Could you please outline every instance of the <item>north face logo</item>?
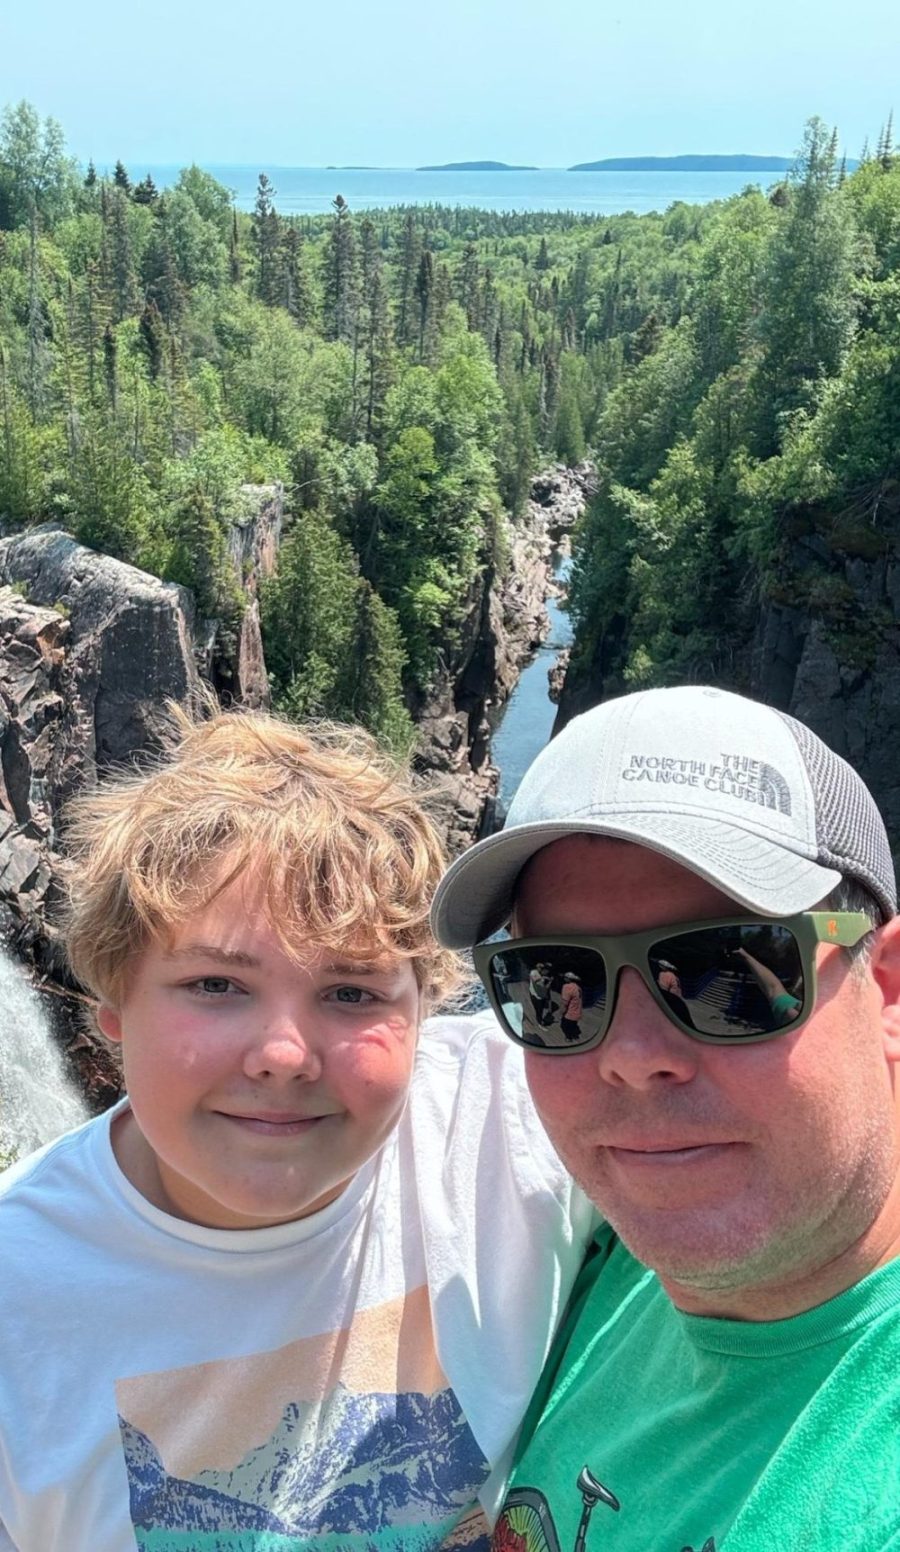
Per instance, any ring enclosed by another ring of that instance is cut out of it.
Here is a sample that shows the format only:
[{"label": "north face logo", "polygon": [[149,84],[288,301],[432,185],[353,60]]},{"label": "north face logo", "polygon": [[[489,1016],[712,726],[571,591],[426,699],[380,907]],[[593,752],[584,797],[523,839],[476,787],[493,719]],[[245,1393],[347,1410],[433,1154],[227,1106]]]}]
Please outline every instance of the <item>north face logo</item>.
[{"label": "north face logo", "polygon": [[631,783],[693,788],[701,792],[719,793],[774,810],[789,816],[792,811],[792,795],[787,782],[778,769],[766,763],[744,756],[725,753],[718,762],[682,759],[666,756],[631,755],[629,764],[621,772],[622,780]]}]

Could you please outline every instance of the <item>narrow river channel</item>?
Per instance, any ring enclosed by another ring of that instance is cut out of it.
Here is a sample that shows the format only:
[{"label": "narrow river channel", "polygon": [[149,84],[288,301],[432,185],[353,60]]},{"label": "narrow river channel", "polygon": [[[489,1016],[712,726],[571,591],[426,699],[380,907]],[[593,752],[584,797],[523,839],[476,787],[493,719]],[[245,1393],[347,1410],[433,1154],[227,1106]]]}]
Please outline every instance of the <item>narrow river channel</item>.
[{"label": "narrow river channel", "polygon": [[[551,595],[547,600],[550,630],[545,641],[525,668],[511,696],[500,711],[491,740],[491,759],[500,770],[499,807],[505,813],[524,773],[549,739],[557,708],[549,698],[548,673],[559,653],[572,642],[572,630],[569,616],[560,606],[560,600]],[[567,552],[557,551],[554,556],[553,578],[564,585],[568,579],[572,559]]]}]

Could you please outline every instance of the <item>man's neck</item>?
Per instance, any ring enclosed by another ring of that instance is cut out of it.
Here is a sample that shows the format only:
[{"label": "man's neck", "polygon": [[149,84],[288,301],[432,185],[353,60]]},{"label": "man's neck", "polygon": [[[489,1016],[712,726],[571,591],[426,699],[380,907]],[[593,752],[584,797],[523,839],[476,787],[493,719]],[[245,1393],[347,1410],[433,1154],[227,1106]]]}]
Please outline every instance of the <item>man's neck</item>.
[{"label": "man's neck", "polygon": [[900,1181],[898,1177],[886,1203],[870,1228],[853,1243],[824,1264],[797,1269],[793,1273],[742,1286],[702,1286],[699,1282],[686,1283],[659,1273],[659,1279],[675,1306],[686,1313],[714,1318],[760,1322],[783,1320],[819,1306],[854,1286],[877,1269],[900,1257]]}]

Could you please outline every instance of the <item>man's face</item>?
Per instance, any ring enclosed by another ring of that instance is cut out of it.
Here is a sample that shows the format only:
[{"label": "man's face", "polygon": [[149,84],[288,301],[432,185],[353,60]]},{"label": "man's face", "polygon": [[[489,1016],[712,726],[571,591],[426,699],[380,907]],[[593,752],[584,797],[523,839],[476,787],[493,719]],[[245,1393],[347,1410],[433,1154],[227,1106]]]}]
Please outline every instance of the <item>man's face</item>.
[{"label": "man's face", "polygon": [[348,963],[348,955],[311,949],[299,966],[287,957],[246,879],[239,879],[167,941],[150,943],[133,966],[120,1007],[102,1007],[99,1022],[107,1035],[121,1042],[131,1111],[120,1119],[113,1144],[125,1174],[149,1200],[176,1216],[217,1228],[259,1228],[305,1216],[333,1200],[394,1128],[405,1102],[416,1045],[420,995],[410,961],[398,959],[367,967]]},{"label": "man's face", "polygon": [[[736,1047],[701,1043],[674,1027],[631,967],[621,973],[613,1023],[599,1048],[559,1057],[526,1052],[529,1085],[543,1123],[567,1167],[638,1258],[658,1271],[671,1290],[780,1287],[812,1276],[851,1247],[884,1211],[900,1171],[890,1043],[883,1032],[883,996],[874,978],[855,975],[841,949],[825,944],[819,949],[817,1009],[803,1027],[766,1042]],[[513,935],[620,933],[684,921],[740,914],[733,901],[696,875],[646,848],[603,838],[573,836],[542,849],[527,867],[517,890]]]}]

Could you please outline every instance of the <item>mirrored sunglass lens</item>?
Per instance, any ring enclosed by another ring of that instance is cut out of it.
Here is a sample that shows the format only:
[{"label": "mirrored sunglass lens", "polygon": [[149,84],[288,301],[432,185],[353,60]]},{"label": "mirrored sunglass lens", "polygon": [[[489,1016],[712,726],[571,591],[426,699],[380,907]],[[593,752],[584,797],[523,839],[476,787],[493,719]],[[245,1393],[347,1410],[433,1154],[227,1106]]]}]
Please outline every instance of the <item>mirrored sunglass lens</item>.
[{"label": "mirrored sunglass lens", "polygon": [[788,1026],[801,1013],[805,994],[803,964],[799,946],[790,929],[778,923],[750,922],[699,930],[662,939],[653,945],[648,956],[649,966],[662,998],[679,1021],[703,1034],[734,1040],[773,1033]]},{"label": "mirrored sunglass lens", "polygon": [[537,1049],[575,1049],[590,1042],[602,1027],[606,1008],[607,984],[604,962],[599,952],[589,948],[540,945],[522,949],[505,945],[491,958],[490,971],[495,994],[511,1029],[522,1042]]}]

